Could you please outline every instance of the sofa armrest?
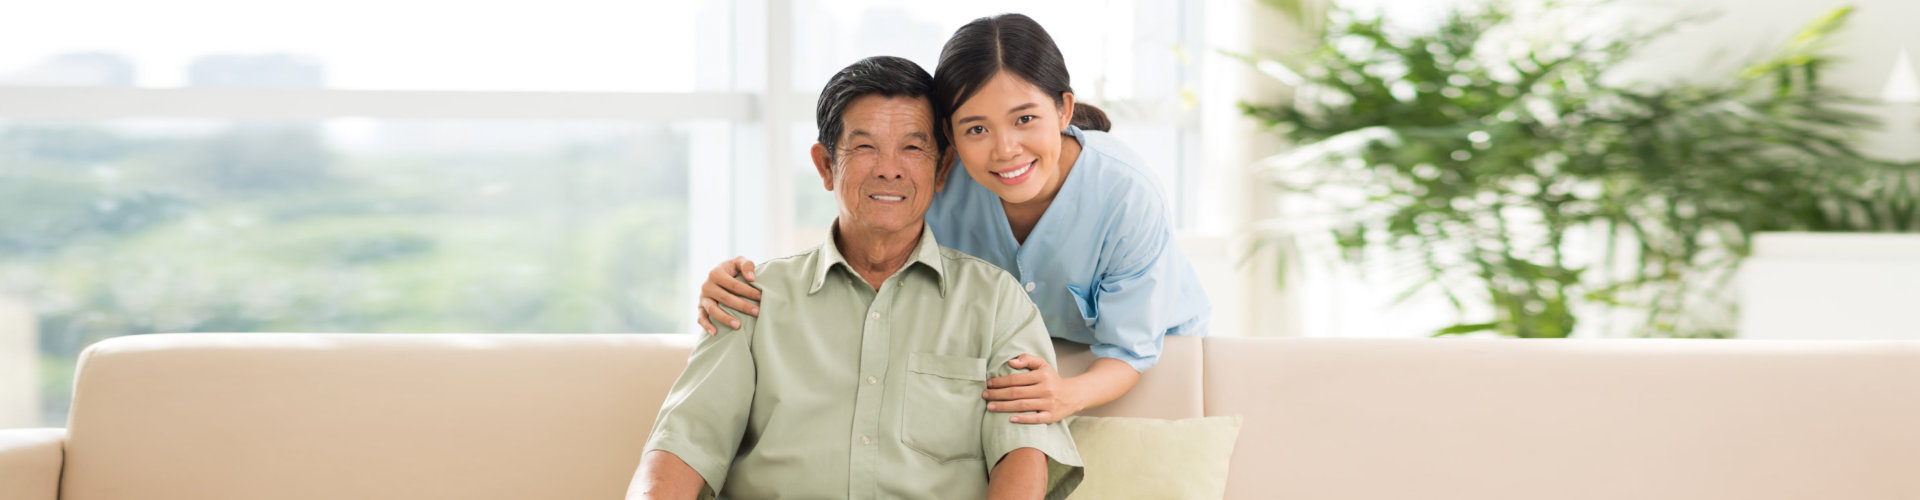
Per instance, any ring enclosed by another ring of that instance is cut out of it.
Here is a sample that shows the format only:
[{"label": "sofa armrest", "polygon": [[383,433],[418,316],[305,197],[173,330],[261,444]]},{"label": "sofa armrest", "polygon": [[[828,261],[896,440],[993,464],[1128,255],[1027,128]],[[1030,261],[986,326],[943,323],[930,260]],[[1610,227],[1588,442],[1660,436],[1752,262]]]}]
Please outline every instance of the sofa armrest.
[{"label": "sofa armrest", "polygon": [[53,428],[11,429],[0,430],[0,498],[24,500],[57,500],[64,458],[64,447],[67,434],[65,429]]}]

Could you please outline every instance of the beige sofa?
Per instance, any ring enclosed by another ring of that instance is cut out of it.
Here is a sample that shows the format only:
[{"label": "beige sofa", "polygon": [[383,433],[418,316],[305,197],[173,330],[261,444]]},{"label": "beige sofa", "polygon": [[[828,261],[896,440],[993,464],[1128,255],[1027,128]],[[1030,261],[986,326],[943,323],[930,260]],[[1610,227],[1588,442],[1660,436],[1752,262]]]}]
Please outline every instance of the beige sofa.
[{"label": "beige sofa", "polygon": [[[1920,499],[1920,342],[1369,340],[1261,338],[1173,338],[1162,361],[1130,396],[1090,414],[1173,418],[1241,414],[1245,422],[1233,459],[1228,498],[1341,499]],[[690,335],[422,335],[182,334],[127,337],[102,342],[83,353],[68,429],[0,430],[0,500],[194,499],[612,499],[622,497],[661,399],[695,340]],[[1069,372],[1091,362],[1086,349],[1062,347],[1062,363]]]}]

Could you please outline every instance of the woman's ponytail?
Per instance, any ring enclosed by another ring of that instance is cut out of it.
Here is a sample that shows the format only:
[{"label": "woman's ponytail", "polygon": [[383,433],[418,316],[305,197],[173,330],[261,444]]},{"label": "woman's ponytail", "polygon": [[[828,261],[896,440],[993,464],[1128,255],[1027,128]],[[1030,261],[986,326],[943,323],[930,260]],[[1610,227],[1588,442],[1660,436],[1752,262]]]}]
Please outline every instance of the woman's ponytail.
[{"label": "woman's ponytail", "polygon": [[1096,130],[1106,132],[1111,131],[1111,123],[1105,112],[1092,105],[1076,102],[1074,106],[1071,124],[1084,130]]}]

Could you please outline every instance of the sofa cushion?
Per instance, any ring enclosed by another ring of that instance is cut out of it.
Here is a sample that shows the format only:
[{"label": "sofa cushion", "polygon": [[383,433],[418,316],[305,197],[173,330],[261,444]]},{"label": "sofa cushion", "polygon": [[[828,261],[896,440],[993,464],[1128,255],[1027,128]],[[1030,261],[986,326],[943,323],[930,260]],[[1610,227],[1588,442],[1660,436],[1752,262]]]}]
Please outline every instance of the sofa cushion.
[{"label": "sofa cushion", "polygon": [[61,496],[65,500],[269,498],[282,499],[421,499],[619,498],[624,494],[663,396],[683,366],[695,339],[692,335],[365,335],[343,334],[180,334],[121,337],[96,344],[83,354],[77,377]]},{"label": "sofa cushion", "polygon": [[1070,427],[1085,464],[1084,477],[1068,499],[1221,499],[1225,490],[1229,461],[1241,423],[1240,417],[1224,416],[1174,420],[1146,418],[1070,416]]},{"label": "sofa cushion", "polygon": [[1819,498],[1879,499],[1920,497],[1920,367],[1920,343],[1817,341],[1210,338],[1206,346],[1207,414],[1243,416],[1244,424],[1232,464],[1228,498],[1351,499],[1796,499]]}]

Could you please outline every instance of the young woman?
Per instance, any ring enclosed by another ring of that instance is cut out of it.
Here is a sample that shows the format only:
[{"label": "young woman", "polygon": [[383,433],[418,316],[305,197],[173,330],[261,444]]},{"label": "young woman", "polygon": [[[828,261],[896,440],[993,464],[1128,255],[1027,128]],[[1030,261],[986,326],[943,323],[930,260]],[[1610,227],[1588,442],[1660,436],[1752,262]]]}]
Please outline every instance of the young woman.
[{"label": "young woman", "polygon": [[[942,134],[949,137],[959,161],[930,208],[926,219],[939,243],[993,263],[1015,276],[1040,310],[1051,336],[1089,345],[1097,359],[1085,373],[1065,379],[1035,355],[1023,355],[1007,363],[1029,371],[990,380],[985,395],[991,411],[1013,413],[1012,422],[1050,423],[1119,398],[1136,384],[1140,373],[1156,364],[1165,335],[1205,335],[1210,306],[1190,263],[1176,245],[1164,198],[1136,154],[1108,134],[1105,115],[1091,106],[1076,103],[1063,57],[1048,33],[1031,18],[1016,13],[976,19],[956,31],[943,48],[935,74],[935,116]],[[738,325],[717,303],[757,316],[758,291],[739,279],[753,280],[753,262],[737,257],[714,268],[702,290],[700,323],[710,334],[716,331],[709,321]]]}]

